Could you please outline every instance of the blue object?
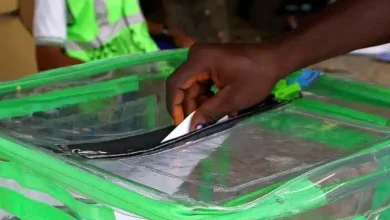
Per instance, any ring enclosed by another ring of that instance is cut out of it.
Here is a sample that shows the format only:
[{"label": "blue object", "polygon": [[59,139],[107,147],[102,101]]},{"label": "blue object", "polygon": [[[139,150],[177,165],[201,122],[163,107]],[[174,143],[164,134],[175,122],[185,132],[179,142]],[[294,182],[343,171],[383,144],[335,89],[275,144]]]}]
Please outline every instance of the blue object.
[{"label": "blue object", "polygon": [[289,86],[290,85],[297,82],[302,87],[307,87],[315,80],[320,76],[321,72],[317,70],[305,69],[303,69],[300,76],[294,79],[288,81]]},{"label": "blue object", "polygon": [[380,61],[386,62],[390,62],[390,52],[388,53],[383,53],[376,56],[376,59]]},{"label": "blue object", "polygon": [[171,37],[159,35],[160,36],[152,36],[153,39],[157,45],[161,50],[166,50],[173,49],[177,48],[175,44],[173,39]]}]

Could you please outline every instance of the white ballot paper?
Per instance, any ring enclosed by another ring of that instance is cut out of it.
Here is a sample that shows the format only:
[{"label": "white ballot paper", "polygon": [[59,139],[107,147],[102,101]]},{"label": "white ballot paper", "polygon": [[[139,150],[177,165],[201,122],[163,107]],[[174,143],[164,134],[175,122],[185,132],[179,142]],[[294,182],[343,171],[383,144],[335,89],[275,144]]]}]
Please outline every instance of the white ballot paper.
[{"label": "white ballot paper", "polygon": [[[161,143],[165,142],[170,140],[184,135],[189,133],[190,131],[190,124],[192,119],[195,112],[193,112],[186,118],[185,118],[183,122],[178,125],[169,135],[165,137]],[[225,116],[216,123],[220,123],[227,120],[229,116]]]}]

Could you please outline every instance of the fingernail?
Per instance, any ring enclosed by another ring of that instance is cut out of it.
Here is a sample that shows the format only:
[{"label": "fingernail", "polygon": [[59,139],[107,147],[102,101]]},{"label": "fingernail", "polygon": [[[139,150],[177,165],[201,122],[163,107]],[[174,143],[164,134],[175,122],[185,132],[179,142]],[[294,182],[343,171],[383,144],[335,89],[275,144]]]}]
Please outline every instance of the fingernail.
[{"label": "fingernail", "polygon": [[202,124],[198,124],[195,126],[195,130],[198,130],[203,128],[205,126]]}]

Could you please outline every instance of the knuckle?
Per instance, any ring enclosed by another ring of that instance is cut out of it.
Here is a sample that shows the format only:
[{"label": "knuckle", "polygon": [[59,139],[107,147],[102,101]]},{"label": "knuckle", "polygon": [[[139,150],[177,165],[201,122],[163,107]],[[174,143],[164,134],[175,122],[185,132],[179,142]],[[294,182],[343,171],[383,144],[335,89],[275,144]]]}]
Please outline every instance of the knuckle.
[{"label": "knuckle", "polygon": [[173,75],[172,75],[168,77],[165,83],[165,87],[167,91],[169,91],[176,87],[177,86],[177,82],[175,81],[177,81]]},{"label": "knuckle", "polygon": [[203,108],[199,109],[199,110],[203,118],[208,122],[214,122],[218,120],[219,118],[218,114],[215,113],[217,112],[210,109],[204,108]]}]

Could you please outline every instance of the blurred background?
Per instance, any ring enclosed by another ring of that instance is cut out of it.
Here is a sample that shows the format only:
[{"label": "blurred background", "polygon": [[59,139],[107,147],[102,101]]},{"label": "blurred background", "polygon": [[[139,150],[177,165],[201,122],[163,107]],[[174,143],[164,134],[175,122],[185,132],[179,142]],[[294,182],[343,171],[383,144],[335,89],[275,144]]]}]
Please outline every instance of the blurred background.
[{"label": "blurred background", "polygon": [[[221,43],[233,42],[237,43],[248,42],[254,42],[261,43],[282,35],[298,25],[300,20],[320,11],[334,1],[328,0],[288,0],[195,0],[140,0],[143,13],[148,20],[166,24],[170,27],[174,27],[183,31],[198,42]],[[34,44],[31,33],[31,22],[33,15],[34,0],[0,0],[0,80],[5,81],[19,78],[37,72],[36,62],[34,55]],[[340,57],[315,65],[316,68],[337,72],[347,72],[359,78],[377,81],[388,81],[389,64],[374,61],[371,57],[349,55]]]}]

